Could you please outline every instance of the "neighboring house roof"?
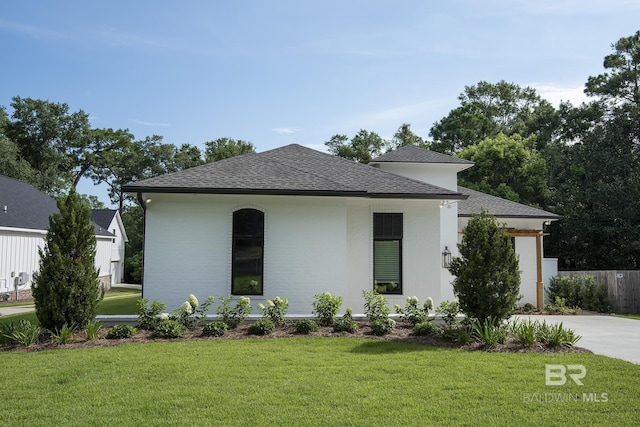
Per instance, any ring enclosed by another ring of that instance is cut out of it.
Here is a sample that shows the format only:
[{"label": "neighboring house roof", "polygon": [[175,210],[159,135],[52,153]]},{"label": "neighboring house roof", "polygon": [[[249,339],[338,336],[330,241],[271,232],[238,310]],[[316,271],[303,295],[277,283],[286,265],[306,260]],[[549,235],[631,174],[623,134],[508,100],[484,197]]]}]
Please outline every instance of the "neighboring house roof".
[{"label": "neighboring house roof", "polygon": [[91,220],[100,227],[106,230],[111,230],[112,223],[115,219],[122,234],[122,237],[125,242],[128,242],[128,238],[118,211],[114,209],[92,209],[91,214]]},{"label": "neighboring house roof", "polygon": [[201,166],[128,184],[122,187],[125,192],[185,193],[237,194],[306,195],[368,197],[438,199],[463,199],[467,196],[443,188],[387,172],[359,163],[298,145],[294,144],[260,153],[251,153],[211,163]]},{"label": "neighboring house roof", "polygon": [[4,176],[0,176],[0,226],[5,227],[42,230],[48,229],[48,219],[50,215],[58,211],[55,200],[29,184],[15,179]]},{"label": "neighboring house roof", "polygon": [[407,145],[386,153],[371,160],[371,163],[390,163],[394,162],[399,163],[441,163],[467,165],[472,166],[474,162],[464,159],[457,158],[452,156],[417,147],[412,145]]},{"label": "neighboring house roof", "polygon": [[[49,225],[49,217],[53,214],[58,212],[57,205],[55,199],[38,190],[29,184],[15,179],[0,175],[0,227],[40,230],[47,230]],[[95,224],[96,235],[103,236],[112,236],[107,229],[104,230],[99,226]]]},{"label": "neighboring house roof", "polygon": [[560,216],[546,211],[480,192],[459,186],[458,187],[459,192],[469,197],[465,200],[458,202],[458,217],[469,217],[473,214],[479,214],[483,208],[492,216],[506,218],[534,218],[546,220],[559,220]]}]

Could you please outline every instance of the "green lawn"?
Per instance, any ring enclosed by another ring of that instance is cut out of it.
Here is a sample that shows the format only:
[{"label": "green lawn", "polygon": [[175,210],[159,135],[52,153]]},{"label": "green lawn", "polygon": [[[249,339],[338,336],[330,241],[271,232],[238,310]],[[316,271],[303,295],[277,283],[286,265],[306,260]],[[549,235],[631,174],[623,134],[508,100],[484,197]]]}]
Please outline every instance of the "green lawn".
[{"label": "green lawn", "polygon": [[640,315],[636,314],[619,314],[615,316],[618,317],[627,318],[631,319],[640,320]]},{"label": "green lawn", "polygon": [[[637,386],[640,382],[640,366],[592,354],[522,354],[471,352],[357,338],[300,337],[300,338],[157,342],[97,348],[35,352],[9,352],[2,355],[7,371],[2,383],[18,404],[8,404],[0,420],[0,425],[58,426],[75,425],[111,426],[208,425],[230,426],[261,425],[510,425],[637,425],[640,409]],[[545,366],[549,364],[583,364],[587,370],[583,385],[545,386]],[[599,401],[572,401],[574,395],[582,396],[596,395]]]},{"label": "green lawn", "polygon": [[[97,315],[111,315],[128,314],[137,315],[137,307],[136,302],[141,298],[141,294],[139,290],[135,290],[124,288],[115,288],[110,293],[105,295],[105,297],[98,308]],[[18,314],[0,317],[0,322],[8,322],[12,321],[16,322],[22,319],[30,320],[33,323],[37,323],[37,318],[35,312],[28,312],[26,313]]]}]

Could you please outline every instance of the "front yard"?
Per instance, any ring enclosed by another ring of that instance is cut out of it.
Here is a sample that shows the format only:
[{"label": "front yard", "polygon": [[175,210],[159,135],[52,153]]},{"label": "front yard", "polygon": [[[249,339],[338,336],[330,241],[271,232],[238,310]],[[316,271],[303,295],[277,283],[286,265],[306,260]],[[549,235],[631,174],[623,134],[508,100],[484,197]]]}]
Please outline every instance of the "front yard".
[{"label": "front yard", "polygon": [[[265,425],[575,425],[635,425],[640,413],[637,386],[640,382],[640,367],[623,361],[585,353],[549,354],[488,353],[349,337],[300,337],[238,340],[159,341],[108,347],[34,352],[4,352],[2,356],[6,369],[2,388],[11,391],[12,403],[8,403],[0,420],[0,425]],[[545,386],[545,364],[584,365],[586,372],[582,385]]]}]

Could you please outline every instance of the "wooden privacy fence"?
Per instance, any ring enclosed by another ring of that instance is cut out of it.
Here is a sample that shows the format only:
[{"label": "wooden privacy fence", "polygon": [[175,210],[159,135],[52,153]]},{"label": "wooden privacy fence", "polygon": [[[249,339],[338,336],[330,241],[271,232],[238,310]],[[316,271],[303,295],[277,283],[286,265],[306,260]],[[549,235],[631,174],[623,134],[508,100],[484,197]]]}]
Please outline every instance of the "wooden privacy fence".
[{"label": "wooden privacy fence", "polygon": [[591,276],[595,279],[596,283],[602,283],[607,287],[609,300],[618,314],[640,314],[640,270],[614,270],[612,271],[559,271],[558,275],[562,277],[587,276]]}]

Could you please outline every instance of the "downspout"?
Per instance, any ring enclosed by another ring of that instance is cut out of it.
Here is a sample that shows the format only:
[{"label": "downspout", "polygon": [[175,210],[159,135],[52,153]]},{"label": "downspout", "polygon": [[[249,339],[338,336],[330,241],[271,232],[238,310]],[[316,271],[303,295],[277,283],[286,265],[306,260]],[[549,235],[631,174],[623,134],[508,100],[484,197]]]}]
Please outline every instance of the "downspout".
[{"label": "downspout", "polygon": [[542,254],[542,241],[543,233],[541,232],[536,235],[536,256],[537,284],[536,288],[537,302],[537,309],[542,310],[544,306],[544,288],[543,277]]},{"label": "downspout", "polygon": [[144,298],[144,274],[145,268],[146,246],[146,204],[141,192],[137,192],[136,196],[137,200],[141,207],[143,211],[143,235],[142,239],[143,253],[142,266],[141,277],[140,282],[141,280],[141,298]]}]

